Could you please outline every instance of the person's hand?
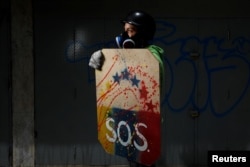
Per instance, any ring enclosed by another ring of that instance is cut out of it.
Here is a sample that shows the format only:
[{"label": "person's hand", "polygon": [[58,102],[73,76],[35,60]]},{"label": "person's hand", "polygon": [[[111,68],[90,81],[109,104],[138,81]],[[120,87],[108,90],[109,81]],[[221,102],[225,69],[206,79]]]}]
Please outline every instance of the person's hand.
[{"label": "person's hand", "polygon": [[104,56],[101,51],[102,50],[97,50],[99,51],[96,51],[92,54],[89,62],[89,66],[95,69],[100,70],[101,70],[104,60]]}]

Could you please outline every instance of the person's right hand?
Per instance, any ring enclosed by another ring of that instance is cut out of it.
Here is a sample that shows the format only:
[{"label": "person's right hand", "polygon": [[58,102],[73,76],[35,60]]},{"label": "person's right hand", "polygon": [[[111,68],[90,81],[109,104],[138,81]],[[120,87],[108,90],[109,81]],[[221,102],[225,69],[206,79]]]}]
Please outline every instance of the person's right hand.
[{"label": "person's right hand", "polygon": [[92,54],[89,62],[89,66],[95,69],[100,70],[101,70],[104,60],[104,56],[101,51],[102,50],[97,50],[99,51],[96,51]]}]

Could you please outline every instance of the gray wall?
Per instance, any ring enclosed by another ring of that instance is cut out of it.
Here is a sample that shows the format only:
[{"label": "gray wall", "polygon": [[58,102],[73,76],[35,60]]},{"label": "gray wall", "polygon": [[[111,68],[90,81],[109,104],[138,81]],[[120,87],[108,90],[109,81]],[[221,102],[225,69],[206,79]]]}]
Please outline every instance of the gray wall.
[{"label": "gray wall", "polygon": [[[95,93],[94,70],[87,66],[90,54],[99,49],[113,47],[114,37],[122,31],[119,21],[129,10],[139,8],[148,11],[157,19],[157,31],[154,42],[165,50],[166,76],[166,90],[162,107],[164,121],[162,127],[162,154],[157,164],[173,166],[207,165],[207,150],[250,150],[249,118],[250,114],[249,106],[250,94],[249,86],[250,82],[250,52],[249,48],[250,40],[250,14],[248,9],[249,1],[230,2],[226,1],[194,1],[170,2],[157,0],[145,2],[141,0],[133,1],[83,1],[41,1],[37,0],[33,2],[34,8],[35,98],[35,116],[36,146],[35,159],[37,165],[63,165],[74,164],[97,165],[107,165],[111,164],[118,165],[127,164],[126,159],[106,154],[97,140],[97,129],[95,105]],[[10,127],[8,107],[8,64],[10,51],[7,44],[1,45],[1,72],[1,78],[4,82],[0,83],[1,92],[0,129],[0,166],[8,166],[8,149],[10,141],[9,134]],[[1,16],[1,42],[6,40],[9,36],[4,36],[4,21]],[[198,57],[191,56],[199,54]]]}]

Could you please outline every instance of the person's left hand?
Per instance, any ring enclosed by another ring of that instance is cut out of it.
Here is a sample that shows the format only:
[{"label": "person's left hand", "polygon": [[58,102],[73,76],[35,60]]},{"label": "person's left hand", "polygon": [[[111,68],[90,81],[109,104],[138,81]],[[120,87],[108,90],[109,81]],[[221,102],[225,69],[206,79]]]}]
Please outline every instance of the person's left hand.
[{"label": "person's left hand", "polygon": [[100,70],[101,70],[104,60],[104,56],[101,51],[102,50],[97,50],[99,51],[96,51],[92,54],[89,62],[89,66],[95,69]]}]

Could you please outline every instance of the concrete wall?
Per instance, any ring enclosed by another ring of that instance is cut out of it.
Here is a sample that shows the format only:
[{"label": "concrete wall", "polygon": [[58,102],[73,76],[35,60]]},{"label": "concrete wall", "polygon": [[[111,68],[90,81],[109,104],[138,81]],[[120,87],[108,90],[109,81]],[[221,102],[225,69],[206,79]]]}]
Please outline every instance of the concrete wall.
[{"label": "concrete wall", "polygon": [[34,104],[34,64],[33,41],[33,13],[31,0],[25,0],[19,1],[15,0],[11,0],[11,66],[11,93],[12,131],[12,157],[11,161],[13,166],[34,166],[35,162],[34,153],[35,149],[34,126]]},{"label": "concrete wall", "polygon": [[[188,166],[192,165],[207,166],[207,150],[250,150],[250,134],[247,130],[250,126],[248,119],[250,115],[249,106],[250,61],[249,57],[250,15],[247,8],[249,1],[230,2],[226,1],[185,1],[181,2],[149,1],[79,1],[37,1],[33,1],[34,23],[34,75],[35,102],[31,102],[28,106],[34,105],[34,113],[28,111],[30,117],[26,117],[26,122],[30,119],[32,125],[24,127],[29,137],[35,135],[29,130],[34,126],[36,135],[35,152],[28,149],[28,153],[34,154],[33,160],[40,166],[55,165],[127,165],[127,161],[123,158],[110,155],[104,152],[97,139],[95,101],[94,71],[87,66],[91,53],[98,49],[113,47],[114,37],[123,30],[118,21],[131,9],[140,8],[150,12],[156,19],[158,27],[154,42],[165,50],[166,75],[167,79],[165,97],[162,107],[164,122],[162,136],[162,154],[157,164],[163,166]],[[16,160],[26,160],[25,156],[19,157],[6,149],[13,144],[10,136],[20,136],[19,146],[24,145],[28,148],[26,139],[17,134],[10,134],[11,126],[18,126],[7,119],[3,119],[0,129],[3,134],[5,143],[0,143],[1,157],[0,166],[6,166]],[[0,88],[6,93],[1,98],[2,106],[0,114],[9,118],[9,101],[3,98],[9,95],[6,85],[9,81],[5,79]],[[3,62],[1,78],[9,75],[9,65]],[[4,54],[3,61],[9,61],[10,51],[4,47],[0,50]],[[13,160],[8,159],[9,154],[13,155]],[[1,42],[10,37],[1,37]],[[21,59],[19,64],[25,64]],[[32,63],[31,56],[28,63]],[[31,115],[35,113],[35,120]],[[32,69],[27,73],[33,73]],[[34,146],[31,141],[30,147]],[[20,165],[23,162],[17,161]]]}]

